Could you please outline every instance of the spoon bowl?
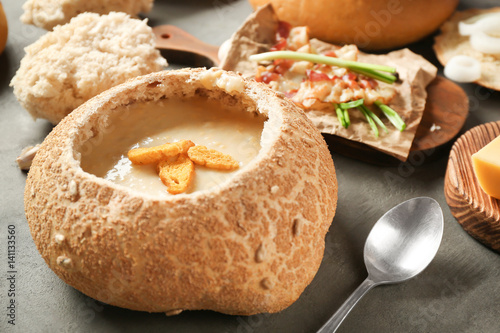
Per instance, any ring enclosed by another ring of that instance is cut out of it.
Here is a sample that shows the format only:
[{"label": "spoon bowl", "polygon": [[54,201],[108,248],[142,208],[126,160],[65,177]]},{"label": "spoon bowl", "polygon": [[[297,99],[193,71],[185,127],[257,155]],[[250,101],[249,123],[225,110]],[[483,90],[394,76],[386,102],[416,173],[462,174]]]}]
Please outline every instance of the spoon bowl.
[{"label": "spoon bowl", "polygon": [[403,282],[417,275],[425,269],[434,258],[439,248],[443,233],[443,215],[440,206],[434,199],[427,197],[418,197],[404,202],[392,208],[379,219],[370,232],[367,238],[364,249],[364,260],[368,273],[368,277],[351,295],[337,311],[318,332],[322,333],[335,332],[349,312],[364,295],[372,288],[378,285]]},{"label": "spoon bowl", "polygon": [[415,276],[425,269],[433,259],[439,248],[443,233],[443,216],[440,206],[434,199],[426,197],[419,197],[404,202],[396,206],[383,215],[374,226],[367,238],[364,249],[364,261],[370,277],[375,281],[381,283],[396,283],[405,281]]}]

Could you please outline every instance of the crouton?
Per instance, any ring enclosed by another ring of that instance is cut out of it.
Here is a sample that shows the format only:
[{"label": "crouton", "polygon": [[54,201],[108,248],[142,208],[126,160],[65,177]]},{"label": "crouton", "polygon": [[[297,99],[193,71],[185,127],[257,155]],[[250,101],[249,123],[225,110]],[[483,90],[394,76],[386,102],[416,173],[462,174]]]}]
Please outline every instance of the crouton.
[{"label": "crouton", "polygon": [[213,149],[209,149],[204,146],[196,146],[189,148],[188,153],[189,158],[197,165],[205,166],[209,168],[221,170],[233,170],[239,168],[239,163],[235,160],[229,155],[222,153]]},{"label": "crouton", "polygon": [[172,194],[179,194],[185,192],[189,187],[193,179],[195,174],[194,164],[186,155],[182,154],[177,157],[175,161],[166,160],[159,162],[157,167],[160,178],[163,184],[167,186],[167,191]]},{"label": "crouton", "polygon": [[186,154],[189,148],[194,146],[193,142],[189,140],[182,140],[182,141],[171,143],[167,143],[163,145],[154,147],[144,148],[139,148],[133,149],[128,152],[128,157],[133,164],[141,165],[158,163],[163,160],[166,160],[171,157],[175,157],[180,154]]}]

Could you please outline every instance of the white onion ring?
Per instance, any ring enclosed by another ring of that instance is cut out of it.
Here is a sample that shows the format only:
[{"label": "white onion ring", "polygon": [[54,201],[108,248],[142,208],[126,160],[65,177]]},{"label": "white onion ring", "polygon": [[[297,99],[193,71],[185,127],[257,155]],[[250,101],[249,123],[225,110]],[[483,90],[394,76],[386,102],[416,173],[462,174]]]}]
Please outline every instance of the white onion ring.
[{"label": "white onion ring", "polygon": [[480,31],[473,33],[470,37],[470,43],[473,48],[478,51],[487,54],[500,54],[500,38],[494,37]]},{"label": "white onion ring", "polygon": [[458,28],[461,35],[465,36],[469,36],[473,34],[478,32],[482,32],[492,34],[500,34],[500,13],[491,13],[489,14],[478,15],[466,20],[459,23]]},{"label": "white onion ring", "polygon": [[473,82],[481,78],[481,65],[479,61],[471,57],[463,55],[458,55],[451,58],[445,66],[444,71],[445,76],[454,81],[459,82]]}]

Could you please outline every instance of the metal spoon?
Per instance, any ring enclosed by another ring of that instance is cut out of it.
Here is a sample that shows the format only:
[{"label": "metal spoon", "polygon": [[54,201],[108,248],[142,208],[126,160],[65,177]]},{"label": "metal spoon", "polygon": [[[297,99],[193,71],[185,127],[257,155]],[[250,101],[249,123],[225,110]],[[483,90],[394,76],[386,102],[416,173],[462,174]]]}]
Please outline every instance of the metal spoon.
[{"label": "metal spoon", "polygon": [[439,205],[434,199],[426,197],[418,197],[404,202],[396,206],[383,215],[374,226],[367,238],[364,249],[364,260],[369,275],[366,279],[351,295],[337,311],[317,333],[335,332],[349,312],[364,295],[372,288],[381,284],[399,283],[414,277],[424,270],[433,259],[439,248],[443,233],[443,218],[442,211]]}]

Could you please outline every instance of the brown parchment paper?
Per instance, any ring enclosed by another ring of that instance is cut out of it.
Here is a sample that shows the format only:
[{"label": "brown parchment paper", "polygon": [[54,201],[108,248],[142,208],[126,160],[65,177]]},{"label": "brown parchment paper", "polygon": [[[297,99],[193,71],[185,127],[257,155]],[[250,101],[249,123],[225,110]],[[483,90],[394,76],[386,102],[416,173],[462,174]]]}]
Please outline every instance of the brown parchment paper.
[{"label": "brown parchment paper", "polygon": [[[399,113],[407,126],[403,132],[398,131],[377,108],[370,108],[381,118],[388,130],[387,134],[379,127],[380,134],[377,139],[363,115],[357,110],[349,110],[351,124],[348,129],[343,128],[338,120],[334,108],[325,103],[316,103],[312,109],[305,110],[307,115],[321,132],[336,135],[354,141],[360,142],[397,158],[404,162],[408,157],[417,128],[422,118],[427,97],[426,86],[435,78],[437,71],[436,67],[422,57],[407,49],[403,49],[383,55],[373,55],[360,52],[358,58],[360,62],[386,65],[396,67],[400,78],[399,82],[392,85],[396,90],[396,94],[389,106]],[[237,71],[250,78],[255,75],[258,64],[248,60],[249,55],[267,51],[271,48],[275,41],[276,28],[278,21],[271,5],[262,7],[252,14],[232,37],[228,53],[221,63],[220,68],[227,70]],[[314,39],[310,43],[319,52],[337,49],[337,46]],[[265,29],[257,28],[262,23]]]}]

